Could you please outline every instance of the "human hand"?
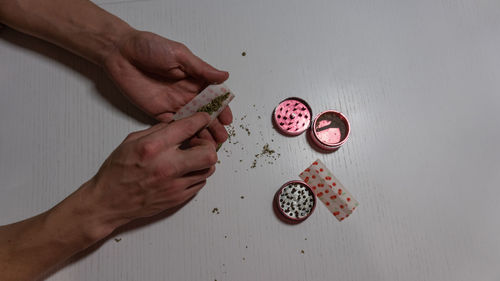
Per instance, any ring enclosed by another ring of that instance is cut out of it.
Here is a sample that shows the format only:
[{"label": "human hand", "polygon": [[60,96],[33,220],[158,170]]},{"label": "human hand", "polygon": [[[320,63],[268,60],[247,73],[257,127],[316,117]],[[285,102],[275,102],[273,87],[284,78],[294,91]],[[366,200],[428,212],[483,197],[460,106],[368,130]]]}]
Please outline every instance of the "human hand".
[{"label": "human hand", "polygon": [[207,113],[198,113],[188,118],[179,120],[170,124],[160,123],[146,130],[131,133],[117,149],[106,160],[87,188],[86,201],[90,201],[88,209],[92,209],[102,223],[98,227],[106,229],[94,230],[107,235],[117,227],[137,218],[152,216],[163,211],[180,205],[195,195],[206,184],[206,179],[214,173],[217,156],[214,144],[207,140],[196,138],[189,141],[190,147],[184,150],[180,149],[180,145],[206,126],[210,120]]},{"label": "human hand", "polygon": [[[221,83],[227,79],[229,75],[227,72],[217,70],[196,56],[184,45],[149,32],[131,30],[117,45],[116,51],[110,54],[105,62],[105,69],[117,85],[128,98],[141,109],[158,120],[165,122],[169,122],[175,112],[188,102],[205,87],[214,83]],[[210,126],[207,130],[200,132],[200,137],[213,140],[217,143],[222,143],[227,139],[228,135],[223,125],[229,125],[232,121],[232,113],[227,107]]]}]

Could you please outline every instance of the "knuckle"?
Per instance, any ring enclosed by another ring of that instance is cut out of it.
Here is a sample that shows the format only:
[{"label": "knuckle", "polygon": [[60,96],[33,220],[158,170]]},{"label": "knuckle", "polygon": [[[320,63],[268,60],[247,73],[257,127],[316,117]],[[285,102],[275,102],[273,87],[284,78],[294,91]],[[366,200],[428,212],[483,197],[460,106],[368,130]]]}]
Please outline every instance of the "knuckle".
[{"label": "knuckle", "polygon": [[177,42],[173,45],[172,51],[175,56],[179,58],[185,58],[187,53],[188,49],[183,43]]},{"label": "knuckle", "polygon": [[156,155],[161,151],[161,143],[157,141],[153,141],[149,140],[148,141],[144,141],[138,145],[138,153],[141,160],[148,160],[152,158]]},{"label": "knuckle", "polygon": [[206,157],[206,163],[207,163],[212,166],[216,164],[218,160],[218,158],[217,154],[214,149],[214,151],[210,151],[205,157]]},{"label": "knuckle", "polygon": [[135,139],[138,133],[136,132],[132,132],[130,133],[126,136],[125,140]]}]

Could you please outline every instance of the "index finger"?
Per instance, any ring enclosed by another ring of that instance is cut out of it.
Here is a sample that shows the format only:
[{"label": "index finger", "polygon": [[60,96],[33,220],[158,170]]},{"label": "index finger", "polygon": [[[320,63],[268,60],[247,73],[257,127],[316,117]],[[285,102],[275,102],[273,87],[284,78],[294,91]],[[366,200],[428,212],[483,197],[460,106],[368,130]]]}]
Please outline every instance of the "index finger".
[{"label": "index finger", "polygon": [[166,127],[152,133],[148,137],[155,139],[159,139],[163,141],[166,145],[176,145],[181,144],[193,136],[208,125],[210,121],[210,117],[207,113],[199,112],[189,117],[175,121],[171,123]]}]

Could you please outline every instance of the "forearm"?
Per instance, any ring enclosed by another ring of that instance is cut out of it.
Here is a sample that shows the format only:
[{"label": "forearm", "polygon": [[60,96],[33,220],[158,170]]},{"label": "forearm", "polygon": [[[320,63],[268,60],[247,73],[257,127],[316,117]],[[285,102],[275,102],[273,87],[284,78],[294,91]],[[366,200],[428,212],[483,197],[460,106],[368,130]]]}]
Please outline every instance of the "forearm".
[{"label": "forearm", "polygon": [[117,17],[109,13],[87,0],[0,0],[0,22],[17,30],[51,42],[75,53],[97,64],[102,65],[109,54],[114,51],[117,42],[133,30],[129,25]]},{"label": "forearm", "polygon": [[98,241],[107,236],[114,229],[104,224],[92,207],[86,203],[87,186],[89,182],[51,210],[29,219],[13,224],[0,227],[0,279],[5,281],[12,280],[36,280],[42,274]]}]

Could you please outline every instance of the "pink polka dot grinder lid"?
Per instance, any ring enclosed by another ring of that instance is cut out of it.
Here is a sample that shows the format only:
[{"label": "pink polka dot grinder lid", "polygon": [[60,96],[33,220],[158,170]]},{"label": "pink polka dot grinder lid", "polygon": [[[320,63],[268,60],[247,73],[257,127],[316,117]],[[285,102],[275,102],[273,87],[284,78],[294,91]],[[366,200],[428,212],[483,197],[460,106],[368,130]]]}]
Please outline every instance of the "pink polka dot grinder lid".
[{"label": "pink polka dot grinder lid", "polygon": [[273,116],[273,120],[278,131],[285,135],[291,136],[295,136],[299,135],[309,128],[311,123],[312,116],[312,111],[309,105],[304,100],[295,97],[291,97],[284,100],[275,108]]}]

